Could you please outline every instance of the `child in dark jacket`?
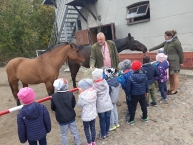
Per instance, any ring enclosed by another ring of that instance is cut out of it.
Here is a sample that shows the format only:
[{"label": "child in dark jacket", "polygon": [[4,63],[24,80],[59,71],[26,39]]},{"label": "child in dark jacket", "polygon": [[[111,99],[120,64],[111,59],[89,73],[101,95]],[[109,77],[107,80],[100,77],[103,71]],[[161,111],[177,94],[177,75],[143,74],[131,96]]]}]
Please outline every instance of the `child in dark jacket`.
[{"label": "child in dark jacket", "polygon": [[127,121],[128,119],[129,121],[131,109],[131,96],[128,94],[126,94],[127,93],[126,89],[127,85],[127,81],[130,76],[133,72],[131,68],[131,61],[127,59],[123,60],[125,61],[119,63],[119,69],[123,71],[123,72],[118,78],[118,80],[121,85],[123,90],[124,90],[126,98],[127,105],[128,109],[128,113],[125,117]]},{"label": "child in dark jacket", "polygon": [[135,112],[136,110],[137,104],[139,101],[143,114],[141,118],[144,122],[147,122],[147,110],[145,97],[148,95],[148,88],[147,77],[144,71],[141,70],[141,63],[138,61],[134,61],[131,67],[134,72],[131,75],[127,81],[127,85],[126,90],[128,95],[129,93],[131,96],[131,111],[130,120],[127,122],[131,125],[135,124],[134,123]]},{"label": "child in dark jacket", "polygon": [[25,143],[28,139],[29,145],[33,145],[38,143],[36,142],[39,141],[39,144],[42,145],[47,145],[46,135],[51,131],[51,123],[49,114],[46,107],[44,105],[34,102],[35,98],[35,94],[33,90],[34,89],[28,88],[30,87],[21,88],[17,95],[20,100],[24,105],[20,111],[17,116],[18,131],[18,135],[21,143]]},{"label": "child in dark jacket", "polygon": [[120,87],[120,85],[118,81],[118,77],[116,76],[115,75],[115,69],[110,67],[105,69],[104,73],[106,76],[106,80],[109,86],[109,92],[113,106],[113,110],[111,110],[110,123],[110,127],[109,131],[115,130],[116,128],[120,127],[119,123],[118,122],[118,114],[116,102],[117,103],[119,99]]},{"label": "child in dark jacket", "polygon": [[66,79],[62,78],[55,80],[53,85],[57,91],[56,93],[52,95],[51,105],[51,109],[54,111],[55,111],[56,120],[58,121],[60,127],[61,133],[61,145],[68,145],[68,128],[70,128],[71,132],[74,137],[74,141],[76,142],[76,145],[81,145],[81,143],[80,136],[78,132],[76,123],[75,119],[76,115],[74,108],[76,103],[75,98],[72,92],[67,91],[68,85],[68,83]]},{"label": "child in dark jacket", "polygon": [[146,73],[148,80],[148,91],[149,89],[148,96],[146,98],[146,105],[148,109],[149,105],[149,95],[151,95],[152,103],[151,101],[150,105],[155,106],[157,106],[155,91],[155,77],[159,76],[159,72],[158,69],[157,69],[150,63],[150,59],[151,60],[149,56],[144,56],[143,59],[143,63],[142,70],[146,71]]},{"label": "child in dark jacket", "polygon": [[158,80],[159,89],[161,94],[161,98],[159,99],[160,103],[167,103],[167,93],[166,95],[167,90],[166,83],[168,79],[168,72],[169,64],[167,60],[167,55],[166,55],[163,53],[158,53],[156,56],[156,61],[160,62],[159,63],[157,67],[158,71],[159,69],[160,75],[156,77],[157,82]]}]

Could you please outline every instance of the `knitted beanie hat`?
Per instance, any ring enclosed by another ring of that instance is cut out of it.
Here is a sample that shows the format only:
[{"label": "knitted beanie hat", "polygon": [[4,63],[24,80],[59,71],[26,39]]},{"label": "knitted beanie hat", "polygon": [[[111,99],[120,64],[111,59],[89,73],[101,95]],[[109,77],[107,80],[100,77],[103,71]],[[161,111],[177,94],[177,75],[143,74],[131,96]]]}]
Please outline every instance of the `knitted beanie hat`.
[{"label": "knitted beanie hat", "polygon": [[56,80],[55,80],[53,84],[54,88],[58,91],[66,91],[68,88],[68,81],[64,78],[60,78]]},{"label": "knitted beanie hat", "polygon": [[142,65],[141,64],[140,62],[136,60],[136,61],[133,62],[131,68],[131,69],[135,71],[140,70]]},{"label": "knitted beanie hat", "polygon": [[92,79],[88,78],[84,79],[83,79],[79,81],[78,85],[81,89],[86,90],[91,87],[92,87],[93,82]]},{"label": "knitted beanie hat", "polygon": [[119,63],[119,66],[121,70],[130,69],[131,67],[131,61],[129,59],[125,59],[124,61]]},{"label": "knitted beanie hat", "polygon": [[23,104],[27,105],[33,103],[35,99],[35,94],[34,90],[28,87],[24,87],[26,88],[21,88],[18,93],[17,95],[19,99]]},{"label": "knitted beanie hat", "polygon": [[156,56],[156,61],[161,62],[163,62],[165,59],[166,61],[168,56],[163,53],[158,53]]},{"label": "knitted beanie hat", "polygon": [[103,70],[101,69],[95,68],[95,69],[92,73],[93,80],[98,80],[103,78]]}]

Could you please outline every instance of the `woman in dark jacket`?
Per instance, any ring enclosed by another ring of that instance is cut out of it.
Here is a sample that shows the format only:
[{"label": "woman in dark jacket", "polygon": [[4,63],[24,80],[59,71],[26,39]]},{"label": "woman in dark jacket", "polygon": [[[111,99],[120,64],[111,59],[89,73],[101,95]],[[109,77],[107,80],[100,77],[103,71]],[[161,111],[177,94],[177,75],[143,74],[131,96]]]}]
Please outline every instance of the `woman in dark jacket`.
[{"label": "woman in dark jacket", "polygon": [[178,33],[174,30],[170,31],[166,31],[165,34],[165,42],[161,43],[161,44],[150,49],[148,50],[151,51],[156,50],[160,48],[164,47],[164,52],[167,56],[168,54],[169,70],[169,74],[170,90],[168,90],[168,95],[172,95],[177,93],[177,90],[179,85],[179,81],[178,74],[180,70],[180,66],[183,66],[184,57],[183,53],[183,49],[182,48],[181,43],[178,39],[176,35]]}]

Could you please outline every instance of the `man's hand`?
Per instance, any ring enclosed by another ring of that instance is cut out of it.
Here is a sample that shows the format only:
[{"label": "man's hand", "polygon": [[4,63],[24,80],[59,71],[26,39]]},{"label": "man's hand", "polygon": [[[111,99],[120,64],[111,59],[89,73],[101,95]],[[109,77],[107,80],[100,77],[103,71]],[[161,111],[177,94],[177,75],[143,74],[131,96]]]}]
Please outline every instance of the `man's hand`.
[{"label": "man's hand", "polygon": [[183,64],[180,64],[181,67],[183,67]]},{"label": "man's hand", "polygon": [[92,67],[89,68],[92,70]]},{"label": "man's hand", "polygon": [[146,92],[145,97],[148,97],[148,93],[147,94]]}]

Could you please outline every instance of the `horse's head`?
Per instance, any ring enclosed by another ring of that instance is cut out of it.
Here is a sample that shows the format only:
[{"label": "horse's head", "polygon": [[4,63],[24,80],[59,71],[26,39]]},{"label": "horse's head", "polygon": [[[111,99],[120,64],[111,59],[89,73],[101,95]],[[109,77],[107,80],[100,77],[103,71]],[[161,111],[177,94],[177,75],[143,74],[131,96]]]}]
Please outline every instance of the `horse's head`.
[{"label": "horse's head", "polygon": [[134,37],[132,37],[130,33],[128,33],[128,37],[125,38],[127,42],[126,41],[127,45],[127,49],[129,49],[133,51],[135,50],[136,51],[142,51],[143,53],[147,52],[147,50],[146,46],[137,40],[134,39]]},{"label": "horse's head", "polygon": [[85,61],[85,58],[80,54],[78,49],[77,48],[75,44],[70,44],[71,49],[70,50],[68,54],[68,58],[76,62],[77,64],[78,62],[81,66]]}]

